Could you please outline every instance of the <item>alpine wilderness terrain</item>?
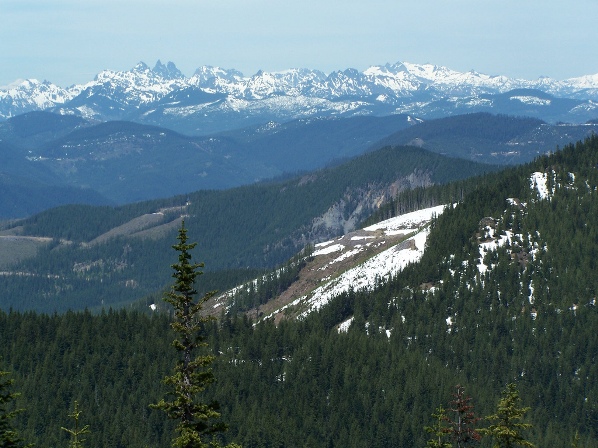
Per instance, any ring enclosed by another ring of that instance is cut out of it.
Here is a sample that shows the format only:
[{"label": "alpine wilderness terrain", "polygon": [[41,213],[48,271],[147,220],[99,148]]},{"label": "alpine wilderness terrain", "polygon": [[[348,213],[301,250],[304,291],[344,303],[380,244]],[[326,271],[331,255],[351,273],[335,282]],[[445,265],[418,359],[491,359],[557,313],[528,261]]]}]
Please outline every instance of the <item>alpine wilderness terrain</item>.
[{"label": "alpine wilderness terrain", "polygon": [[598,448],[598,275],[598,155],[596,74],[565,80],[518,80],[427,65],[403,63],[330,73],[301,68],[246,77],[238,71],[202,66],[188,79],[172,64],[157,63],[153,69],[142,63],[127,72],[104,71],[87,84],[65,88],[28,79],[0,93],[0,446],[98,446],[124,448],[172,446],[173,434],[207,447],[202,431],[216,434],[213,446],[346,448],[502,446],[516,440],[521,446]]},{"label": "alpine wilderness terrain", "polygon": [[[273,308],[272,318],[249,301],[242,305],[246,312],[225,312],[204,326],[217,382],[205,390],[205,400],[217,400],[229,430],[221,436],[221,443],[234,442],[246,447],[278,446],[349,447],[426,446],[440,405],[452,420],[456,393],[467,406],[468,422],[483,435],[478,446],[494,446],[490,428],[505,390],[517,391],[527,411],[524,439],[540,447],[598,446],[598,392],[596,356],[598,352],[595,261],[597,248],[598,137],[592,137],[526,164],[487,174],[480,178],[400,192],[381,205],[360,232],[337,239],[327,238],[290,261],[286,267],[235,288],[240,292],[286,283],[272,298],[273,302],[303,279],[302,271],[338,265],[355,254],[352,265],[313,279],[311,290]],[[161,301],[146,302],[139,310],[46,314],[13,311],[0,313],[2,343],[0,354],[22,395],[19,404],[28,409],[15,420],[25,438],[52,447],[66,442],[59,429],[75,401],[80,404],[91,427],[90,446],[167,446],[172,426],[147,406],[165,393],[159,380],[171,366],[169,314],[160,312]],[[375,282],[363,286],[355,279],[325,298],[318,287],[329,283],[328,276],[340,278],[360,266],[362,274],[376,269]],[[390,250],[389,246],[372,255],[366,243],[377,233],[398,239],[389,242],[396,257],[388,276],[375,257]],[[211,263],[203,247],[209,246],[211,237],[191,225],[203,215],[186,210],[185,227],[200,240],[198,259]],[[242,297],[233,293],[220,297],[232,309]],[[299,273],[288,281],[281,277],[297,262]],[[175,254],[167,249],[161,255],[161,264],[168,264]],[[408,208],[422,209],[414,214],[401,213]]]},{"label": "alpine wilderness terrain", "polygon": [[595,132],[597,124],[590,122],[582,124],[550,124],[538,119],[478,113],[424,121],[409,115],[334,117],[309,118],[285,122],[275,122],[199,137],[187,136],[165,128],[124,121],[96,122],[74,116],[43,112],[30,112],[0,122],[0,153],[4,162],[0,173],[0,219],[23,218],[55,206],[75,203],[95,205],[121,204],[191,193],[198,190],[226,189],[278,177],[286,177],[341,163],[351,158],[385,146],[412,145],[452,157],[499,165],[523,163],[566,144],[583,139]]},{"label": "alpine wilderness terrain", "polygon": [[474,71],[463,73],[441,66],[403,62],[371,67],[362,72],[351,68],[326,74],[314,69],[292,69],[272,73],[260,71],[246,78],[239,70],[207,66],[199,67],[191,77],[184,76],[172,62],[163,65],[159,60],[152,69],[142,61],[129,71],[104,70],[88,83],[63,88],[46,81],[30,79],[19,82],[0,92],[0,118],[8,118],[32,111],[46,110],[101,121],[125,120],[168,128],[189,135],[203,135],[265,123],[269,121],[282,122],[312,117],[408,114],[422,118],[435,118],[475,112],[487,112],[540,118],[549,122],[565,122],[582,123],[597,116],[598,76],[589,74],[565,80],[555,80],[544,77],[532,81],[479,73]]},{"label": "alpine wilderness terrain", "polygon": [[[284,262],[305,247],[354,230],[384,202],[404,190],[426,187],[492,171],[498,167],[449,158],[416,147],[386,147],[366,154],[339,165],[284,180],[259,183],[227,190],[198,191],[187,195],[114,207],[106,206],[73,205],[54,208],[28,218],[8,223],[0,233],[0,245],[3,255],[0,307],[23,310],[32,309],[46,312],[123,306],[157,291],[168,283],[169,265],[163,261],[183,217],[191,234],[202,234],[201,252],[208,262],[204,282],[208,289],[225,289],[241,279],[251,278],[260,270],[272,268]],[[461,194],[464,187],[446,189],[448,199]],[[425,198],[433,206],[435,198]],[[415,209],[419,201],[414,200],[411,206]]]}]

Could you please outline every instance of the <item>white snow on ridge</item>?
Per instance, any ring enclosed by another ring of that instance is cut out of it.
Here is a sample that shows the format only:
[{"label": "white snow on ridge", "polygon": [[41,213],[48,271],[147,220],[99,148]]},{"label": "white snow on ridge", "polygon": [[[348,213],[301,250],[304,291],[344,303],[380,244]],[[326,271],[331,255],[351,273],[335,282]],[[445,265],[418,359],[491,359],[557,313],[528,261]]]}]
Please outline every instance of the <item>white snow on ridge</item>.
[{"label": "white snow on ridge", "polygon": [[579,77],[570,78],[565,81],[570,85],[580,89],[596,88],[598,84],[598,74],[594,74],[592,75],[586,75]]},{"label": "white snow on ridge", "polygon": [[[432,218],[442,213],[446,207],[442,205],[398,216],[332,240],[315,244],[314,258],[325,257],[310,268],[315,271],[326,271],[318,278],[319,286],[304,295],[294,298],[281,307],[271,311],[261,319],[268,319],[276,315],[281,315],[287,308],[299,311],[298,318],[302,318],[326,305],[331,299],[350,290],[371,290],[380,281],[387,280],[401,271],[408,265],[419,261],[423,255],[429,230],[428,225]],[[357,259],[358,254],[367,254],[369,250],[374,255],[357,265],[350,263],[351,268],[347,270],[335,269],[334,265],[350,258]],[[339,331],[346,331],[350,325],[351,319],[339,327]]]},{"label": "white snow on ridge", "polygon": [[[172,92],[192,88],[249,101],[244,109],[251,113],[264,108],[275,112],[283,110],[295,118],[312,115],[320,109],[333,113],[359,112],[360,108],[372,106],[371,96],[379,102],[394,104],[398,99],[396,112],[414,112],[419,115],[426,102],[417,102],[418,92],[425,90],[440,98],[453,97],[468,98],[473,104],[483,100],[479,94],[505,92],[518,88],[537,89],[559,97],[575,95],[585,100],[575,109],[581,114],[585,108],[593,109],[598,91],[598,74],[558,81],[546,77],[534,81],[482,74],[474,71],[460,72],[443,66],[399,62],[381,66],[372,66],[362,72],[351,69],[326,74],[318,70],[306,69],[291,69],[274,72],[260,71],[248,77],[237,71],[208,66],[199,67],[191,77],[184,76],[172,63],[171,69],[179,73],[165,73],[163,64],[158,63],[154,69],[141,62],[128,71],[103,70],[91,81],[64,89],[45,81],[24,80],[0,87],[1,116],[7,117],[31,110],[41,110],[64,105],[72,110],[76,105],[68,106],[68,102],[86,90],[89,96],[109,94],[125,108],[135,108],[160,100]],[[511,98],[524,103],[549,106],[550,99],[542,99],[529,94]],[[293,109],[311,101],[316,103],[312,113]],[[364,97],[361,101],[336,101],[348,95]],[[283,99],[279,105],[276,99]]]},{"label": "white snow on ridge", "polygon": [[[419,261],[423,254],[429,232],[428,228],[421,228],[429,223],[433,217],[441,214],[446,206],[442,205],[399,216],[368,227],[363,230],[372,232],[382,230],[387,235],[399,233],[406,233],[406,229],[419,230],[416,234],[396,245],[374,256],[360,265],[346,271],[336,278],[317,288],[309,294],[298,299],[293,303],[302,305],[307,308],[301,313],[300,317],[304,317],[325,305],[334,297],[350,290],[367,290],[372,288],[378,280],[388,279],[402,270],[409,264]],[[332,248],[339,249],[340,243],[320,249],[320,254],[326,250],[333,252]]]},{"label": "white snow on ridge", "polygon": [[332,245],[327,245],[321,249],[314,251],[313,255],[315,256],[322,255],[330,254],[331,253],[341,251],[345,248],[342,244],[334,244]]},{"label": "white snow on ridge", "polygon": [[539,172],[534,172],[530,178],[530,188],[537,190],[538,195],[540,199],[545,199],[549,198],[549,192],[547,184],[548,174]]},{"label": "white snow on ridge", "polygon": [[386,235],[393,235],[399,233],[404,233],[405,229],[417,229],[431,220],[434,216],[441,215],[446,205],[441,205],[439,206],[433,207],[401,215],[365,228],[364,230],[372,232],[379,230],[383,230]]},{"label": "white snow on ridge", "polygon": [[535,105],[548,106],[552,103],[550,99],[545,99],[539,98],[535,96],[513,96],[509,98],[511,99],[509,100],[517,100],[524,104]]}]

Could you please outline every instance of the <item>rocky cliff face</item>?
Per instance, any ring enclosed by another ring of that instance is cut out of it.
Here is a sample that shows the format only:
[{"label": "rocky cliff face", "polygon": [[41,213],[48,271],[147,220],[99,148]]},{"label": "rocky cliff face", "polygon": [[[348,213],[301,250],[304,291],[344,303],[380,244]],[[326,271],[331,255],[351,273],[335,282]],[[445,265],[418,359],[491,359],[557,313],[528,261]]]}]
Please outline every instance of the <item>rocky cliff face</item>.
[{"label": "rocky cliff face", "polygon": [[302,247],[313,241],[323,241],[355,231],[361,222],[373,213],[380,205],[404,190],[433,185],[430,173],[418,169],[407,176],[397,179],[393,183],[372,185],[367,188],[360,188],[352,190],[347,190],[343,197],[329,208],[325,213],[318,217],[314,218],[310,226],[302,228],[291,237],[292,242],[298,247]]}]

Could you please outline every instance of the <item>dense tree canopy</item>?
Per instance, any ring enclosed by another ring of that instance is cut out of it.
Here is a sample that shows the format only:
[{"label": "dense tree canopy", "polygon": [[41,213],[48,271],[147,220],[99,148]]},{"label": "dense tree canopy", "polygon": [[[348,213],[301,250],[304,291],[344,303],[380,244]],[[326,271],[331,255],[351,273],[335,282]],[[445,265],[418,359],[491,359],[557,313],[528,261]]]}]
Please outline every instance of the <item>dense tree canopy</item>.
[{"label": "dense tree canopy", "polygon": [[[434,220],[423,259],[371,291],[351,291],[334,298],[328,306],[300,321],[264,322],[255,325],[246,315],[228,315],[204,325],[216,380],[206,391],[206,402],[219,401],[222,418],[231,426],[219,441],[240,443],[246,447],[352,447],[425,446],[432,436],[423,427],[435,427],[429,415],[450,397],[456,383],[462,385],[475,404],[476,415],[500,418],[477,423],[483,428],[500,423],[505,384],[516,383],[520,400],[531,408],[525,415],[525,439],[537,446],[568,448],[573,440],[579,446],[598,448],[598,335],[596,256],[598,237],[598,137],[521,167],[513,168],[464,193],[463,200]],[[94,430],[89,436],[89,446],[134,447],[168,447],[174,424],[147,405],[158,401],[167,392],[160,382],[177,360],[168,343],[174,338],[169,314],[117,311],[52,314],[21,313],[0,311],[0,352],[7,370],[12,372],[26,410],[13,419],[25,439],[49,446],[66,445],[66,434],[59,430],[75,399],[81,404]],[[531,181],[533,173],[546,180],[546,198]],[[495,442],[491,435],[483,435],[479,447],[488,448]],[[339,331],[338,324],[353,317],[348,332]],[[523,411],[516,399],[513,410]]]}]

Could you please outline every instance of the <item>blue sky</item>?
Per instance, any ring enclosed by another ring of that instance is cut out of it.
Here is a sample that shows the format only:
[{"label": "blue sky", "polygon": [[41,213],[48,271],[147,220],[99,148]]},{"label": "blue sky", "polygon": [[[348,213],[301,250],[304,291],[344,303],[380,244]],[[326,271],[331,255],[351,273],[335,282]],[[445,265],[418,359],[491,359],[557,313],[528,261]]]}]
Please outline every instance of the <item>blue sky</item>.
[{"label": "blue sky", "polygon": [[598,73],[598,28],[594,23],[598,15],[598,0],[449,0],[300,0],[0,0],[0,87],[19,79],[32,78],[50,81],[63,87],[88,81],[103,69],[128,70],[141,60],[152,66],[157,60],[174,62],[185,75],[190,76],[198,66],[207,65],[238,69],[248,76],[260,70],[277,71],[289,68],[314,68],[328,73],[350,67],[363,70],[370,66],[401,61],[442,65],[461,71],[474,70],[491,75],[501,74],[532,80],[544,75],[559,79]]}]

